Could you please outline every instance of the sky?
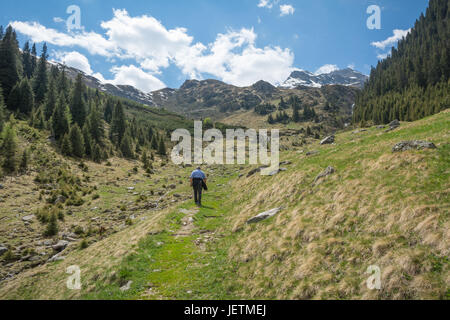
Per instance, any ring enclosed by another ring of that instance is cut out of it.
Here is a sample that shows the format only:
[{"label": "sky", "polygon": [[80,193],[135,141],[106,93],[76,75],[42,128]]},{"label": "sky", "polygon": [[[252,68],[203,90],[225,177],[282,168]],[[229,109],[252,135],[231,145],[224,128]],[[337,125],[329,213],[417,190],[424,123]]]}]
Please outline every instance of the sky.
[{"label": "sky", "polygon": [[37,44],[39,54],[44,42],[48,44],[50,59],[79,69],[105,82],[132,85],[145,92],[149,92],[167,87],[178,88],[187,80],[213,78],[238,86],[248,86],[260,80],[264,80],[276,85],[286,80],[292,71],[302,69],[318,74],[349,67],[369,75],[371,66],[375,66],[378,60],[384,58],[397,41],[407,34],[420,14],[426,10],[429,0],[313,0],[133,0],[124,1],[114,0],[47,0],[43,1],[25,0],[3,1],[0,16],[0,26],[12,25],[16,31],[21,46],[28,40]]}]

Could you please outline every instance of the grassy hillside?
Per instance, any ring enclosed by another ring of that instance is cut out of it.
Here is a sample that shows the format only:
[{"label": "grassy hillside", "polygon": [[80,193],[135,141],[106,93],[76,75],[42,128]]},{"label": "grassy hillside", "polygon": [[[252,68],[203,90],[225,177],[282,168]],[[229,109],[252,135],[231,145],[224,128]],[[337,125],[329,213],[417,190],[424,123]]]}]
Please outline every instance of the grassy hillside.
[{"label": "grassy hillside", "polygon": [[[83,187],[96,185],[101,198],[84,204],[73,214],[86,224],[97,216],[101,222],[117,215],[135,216],[131,225],[121,222],[109,236],[94,236],[86,249],[69,248],[64,261],[48,263],[24,270],[13,277],[0,283],[0,298],[57,299],[226,299],[230,298],[269,299],[449,299],[449,251],[450,111],[446,111],[413,123],[402,123],[401,127],[390,132],[374,127],[363,131],[338,133],[335,145],[321,146],[317,143],[284,151],[281,160],[290,162],[284,171],[273,177],[255,175],[247,177],[250,167],[205,167],[211,179],[202,209],[194,208],[191,200],[182,202],[190,196],[187,181],[183,179],[191,169],[168,165],[158,169],[156,174],[150,178],[140,173],[129,175],[136,163],[113,159],[111,168],[88,163],[87,174],[75,170],[74,174],[91,176],[92,181]],[[8,201],[1,209],[2,229],[0,243],[9,240],[6,226],[15,227],[22,223],[22,214],[11,214],[10,206],[19,205],[26,197],[26,192],[9,195],[7,190],[23,188],[20,179],[4,182],[5,190],[0,190],[0,196]],[[392,153],[392,147],[400,141],[417,139],[433,142],[438,149]],[[76,291],[66,289],[66,267],[79,264],[82,272],[82,290]],[[381,290],[368,291],[366,270],[372,264],[381,268]],[[256,224],[245,224],[248,219],[265,210],[284,207],[276,216]],[[335,167],[335,173],[315,182],[315,178],[329,166]],[[157,209],[145,209],[145,202],[164,201]],[[150,190],[166,190],[166,196],[152,196]],[[29,202],[35,201],[38,195],[31,192]],[[137,205],[141,196],[149,197],[141,204]],[[307,151],[319,151],[316,155],[307,156]],[[39,222],[33,222],[31,228],[40,228]],[[175,189],[164,189],[170,184],[175,184]],[[77,164],[67,160],[72,169]],[[66,220],[69,228],[73,218]]]}]

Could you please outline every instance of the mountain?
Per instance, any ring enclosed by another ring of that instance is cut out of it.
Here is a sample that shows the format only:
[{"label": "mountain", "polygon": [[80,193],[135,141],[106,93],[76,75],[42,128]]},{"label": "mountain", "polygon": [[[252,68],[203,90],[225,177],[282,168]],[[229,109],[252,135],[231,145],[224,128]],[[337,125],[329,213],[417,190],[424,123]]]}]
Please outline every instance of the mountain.
[{"label": "mountain", "polygon": [[334,71],[330,73],[317,75],[310,72],[309,71],[299,70],[292,72],[288,79],[280,86],[283,88],[294,88],[299,86],[314,87],[321,87],[325,85],[338,85],[351,86],[361,88],[363,88],[364,84],[368,79],[368,77],[361,73],[350,68]]}]

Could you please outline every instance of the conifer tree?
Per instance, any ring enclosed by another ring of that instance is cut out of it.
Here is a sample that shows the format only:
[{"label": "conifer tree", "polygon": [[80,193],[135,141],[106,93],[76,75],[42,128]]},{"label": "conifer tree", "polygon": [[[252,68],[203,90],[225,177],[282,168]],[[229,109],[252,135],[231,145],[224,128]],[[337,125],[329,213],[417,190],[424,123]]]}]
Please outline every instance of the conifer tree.
[{"label": "conifer tree", "polygon": [[26,172],[28,170],[29,158],[29,151],[28,149],[24,149],[22,155],[20,166],[19,168],[22,173]]},{"label": "conifer tree", "polygon": [[63,136],[61,143],[61,152],[63,155],[70,156],[71,154],[71,146],[69,137],[67,133]]},{"label": "conifer tree", "polygon": [[20,79],[20,77],[23,71],[22,66],[20,53],[15,35],[11,26],[9,26],[6,31],[5,35],[0,43],[0,85],[3,89],[4,97],[9,97],[10,92]]},{"label": "conifer tree", "polygon": [[33,81],[33,87],[35,95],[36,102],[39,104],[44,101],[47,90],[48,85],[47,62],[48,55],[47,52],[47,45],[44,43],[41,55],[37,65]]},{"label": "conifer tree", "polygon": [[54,80],[50,80],[49,87],[47,91],[45,99],[43,109],[44,107],[44,112],[45,120],[47,120],[48,121],[53,114],[54,111],[56,107],[58,97],[57,95],[56,86]]},{"label": "conifer tree", "polygon": [[158,151],[159,145],[158,140],[156,139],[158,139],[156,134],[154,134],[151,141],[151,149],[156,151],[157,149]]},{"label": "conifer tree", "polygon": [[166,156],[167,153],[165,143],[163,137],[161,137],[158,148],[158,154],[162,156]]},{"label": "conifer tree", "polygon": [[114,103],[112,99],[113,98],[108,97],[106,103],[104,113],[104,119],[107,123],[111,123],[113,114],[114,107]]},{"label": "conifer tree", "polygon": [[86,156],[90,157],[93,156],[93,143],[96,143],[94,142],[93,142],[90,134],[88,125],[86,123],[83,127],[82,132],[84,141],[85,151]]},{"label": "conifer tree", "polygon": [[0,87],[0,132],[2,132],[4,124],[6,120],[6,112],[2,90],[1,85]]},{"label": "conifer tree", "polygon": [[2,165],[4,172],[9,173],[14,173],[17,169],[17,152],[18,146],[16,134],[15,129],[13,126],[14,121],[10,121],[5,127],[2,133],[2,137],[3,141],[1,147],[1,152],[4,158]]},{"label": "conifer tree", "polygon": [[24,46],[23,50],[22,51],[22,56],[23,72],[24,76],[28,78],[29,79],[33,76],[32,63],[31,51],[30,46],[28,41],[27,41]]},{"label": "conifer tree", "polygon": [[76,79],[75,86],[72,92],[70,99],[70,110],[72,117],[73,122],[78,124],[79,128],[83,126],[86,119],[87,110],[85,101],[84,97],[85,87],[82,81],[81,74],[78,74]]},{"label": "conifer tree", "polygon": [[37,65],[37,55],[36,44],[34,43],[32,47],[31,54],[31,74],[33,75],[36,69]]},{"label": "conifer tree", "polygon": [[125,158],[130,158],[130,159],[134,158],[133,144],[129,132],[129,130],[127,130],[122,140],[120,147],[122,154]]},{"label": "conifer tree", "polygon": [[65,99],[62,93],[57,102],[56,107],[53,113],[52,118],[52,129],[55,139],[58,140],[63,137],[67,133],[69,132],[69,124],[68,109],[65,103]]},{"label": "conifer tree", "polygon": [[102,156],[101,150],[99,145],[95,143],[94,144],[92,152],[92,160],[97,163],[99,163],[101,162],[103,157]]},{"label": "conifer tree", "polygon": [[122,103],[119,101],[115,106],[112,118],[110,133],[110,138],[112,142],[119,146],[120,146],[126,130],[126,121]]},{"label": "conifer tree", "polygon": [[96,143],[100,144],[105,135],[104,130],[103,122],[100,111],[99,110],[97,106],[93,105],[91,108],[87,121],[89,128],[91,138],[96,141]]},{"label": "conifer tree", "polygon": [[71,148],[71,155],[72,155],[79,158],[83,158],[85,153],[84,142],[83,136],[81,130],[78,125],[78,124],[74,123],[76,124],[72,125],[69,133],[69,137]]}]

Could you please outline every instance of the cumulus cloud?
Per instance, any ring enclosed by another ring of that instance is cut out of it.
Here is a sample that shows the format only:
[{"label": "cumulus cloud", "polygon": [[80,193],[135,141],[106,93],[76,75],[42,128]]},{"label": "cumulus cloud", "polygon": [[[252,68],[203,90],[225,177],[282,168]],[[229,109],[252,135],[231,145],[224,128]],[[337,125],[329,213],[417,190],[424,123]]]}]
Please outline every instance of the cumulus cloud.
[{"label": "cumulus cloud", "polygon": [[378,54],[377,57],[379,60],[382,60],[387,58],[388,54],[389,53],[381,53],[383,54]]},{"label": "cumulus cloud", "polygon": [[295,8],[291,5],[280,5],[280,16],[293,15],[295,11]]},{"label": "cumulus cloud", "polygon": [[80,53],[75,51],[71,51],[73,52],[55,52],[54,55],[57,60],[61,63],[74,68],[78,69],[82,71],[88,75],[92,75],[93,73],[88,58]]},{"label": "cumulus cloud", "polygon": [[393,36],[390,37],[382,41],[376,42],[372,42],[371,45],[379,49],[383,50],[387,47],[394,45],[411,31],[411,29],[405,30],[396,29],[394,30],[393,31]]},{"label": "cumulus cloud", "polygon": [[317,70],[316,69],[315,75],[326,74],[339,70],[338,66],[336,65],[331,64],[328,64],[324,65]]},{"label": "cumulus cloud", "polygon": [[[267,0],[260,0],[258,4],[258,7],[263,8],[267,8],[271,9],[273,6],[275,1]],[[276,2],[278,2],[277,0]]]},{"label": "cumulus cloud", "polygon": [[[15,21],[10,24],[19,32],[28,36],[35,42],[46,42],[53,45],[66,48],[79,47],[85,49],[92,55],[98,55],[107,58],[109,62],[119,65],[121,61],[135,60],[132,65],[116,67],[111,70],[115,77],[112,81],[117,84],[121,81],[128,81],[121,84],[129,84],[145,90],[159,88],[163,83],[155,77],[172,64],[176,65],[184,74],[192,78],[201,79],[205,74],[214,76],[222,80],[235,85],[248,85],[259,80],[265,80],[275,84],[284,81],[292,70],[294,55],[290,50],[269,46],[258,48],[255,43],[257,36],[253,29],[242,29],[238,31],[229,30],[223,34],[218,34],[214,42],[208,44],[194,43],[194,39],[185,28],[168,29],[159,21],[153,17],[145,15],[134,17],[130,16],[126,10],[114,10],[112,19],[101,23],[104,35],[83,30],[75,33],[64,33],[44,26],[36,22],[27,22]],[[77,64],[84,71],[92,72],[88,66],[88,61],[73,52],[65,56],[67,63]],[[271,4],[261,1],[266,6]],[[137,72],[134,77],[131,72]],[[149,84],[143,84],[146,80]]]}]

